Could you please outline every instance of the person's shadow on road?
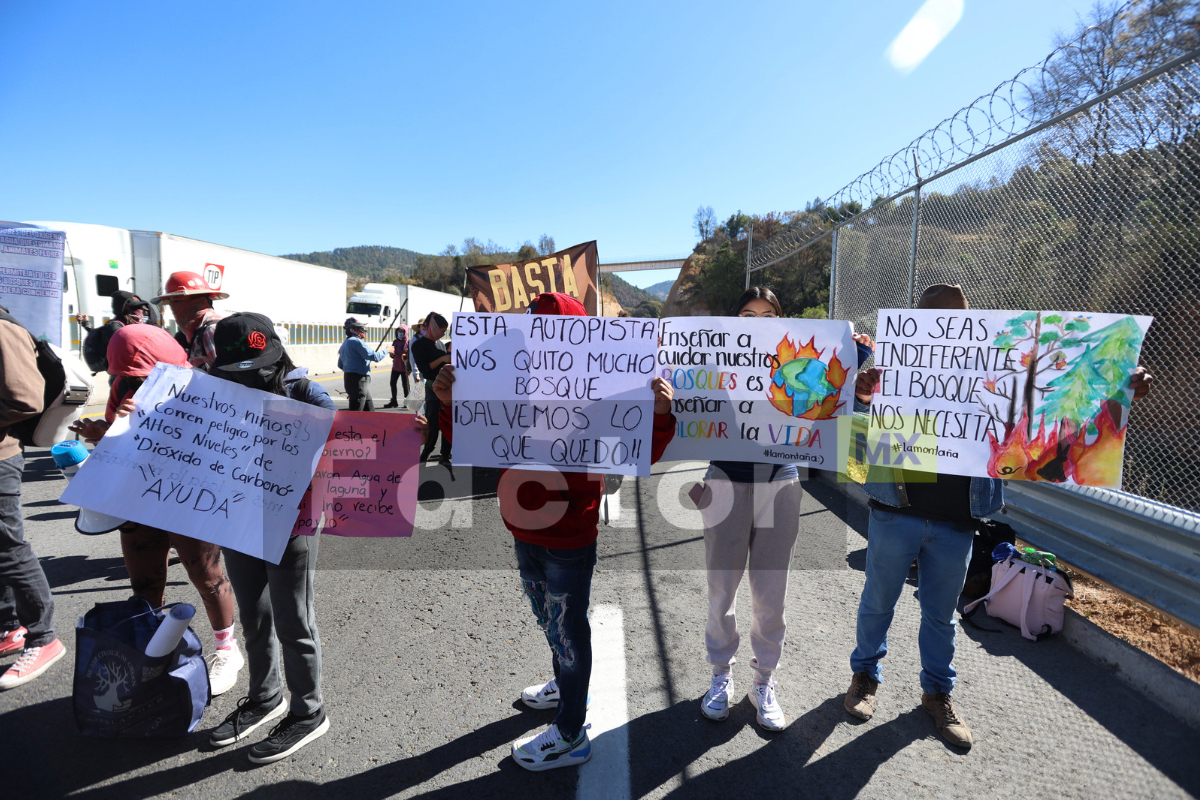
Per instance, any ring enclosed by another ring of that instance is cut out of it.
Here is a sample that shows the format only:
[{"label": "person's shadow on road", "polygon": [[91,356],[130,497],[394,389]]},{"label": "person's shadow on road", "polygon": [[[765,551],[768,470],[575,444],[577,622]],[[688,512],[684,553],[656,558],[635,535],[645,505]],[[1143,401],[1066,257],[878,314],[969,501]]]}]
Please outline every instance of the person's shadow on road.
[{"label": "person's shadow on road", "polygon": [[[841,747],[813,759],[839,724],[864,725],[850,720],[843,707],[843,698],[839,696],[830,699],[793,721],[784,732],[761,734],[768,742],[744,757],[732,760],[689,779],[666,796],[673,799],[745,796],[751,787],[768,785],[767,795],[788,787],[801,796],[841,799],[856,798],[881,766],[913,742],[927,738],[932,728],[924,712],[917,708],[861,732]],[[644,794],[649,788],[635,783],[635,797]],[[741,705],[750,706],[750,718],[755,714],[748,702]]]},{"label": "person's shadow on road", "polygon": [[[812,760],[836,727],[847,722],[840,696],[828,700],[792,722],[787,730],[776,735],[757,731],[754,708],[747,699],[733,707],[729,719],[719,724],[701,718],[695,697],[681,701],[668,708],[633,719],[625,727],[630,753],[630,796],[644,797],[683,773],[685,782],[667,796],[674,798],[740,796],[770,774],[772,786],[804,786],[806,795],[834,798],[855,798],[880,767],[912,742],[929,736],[929,722],[919,708],[867,730],[840,748]],[[293,800],[297,797],[376,800],[422,787],[422,798],[475,798],[508,797],[520,800],[536,797],[574,796],[579,773],[575,768],[535,774],[519,768],[505,752],[493,771],[472,779],[456,781],[443,774],[501,748],[552,720],[550,712],[525,712],[498,720],[428,751],[322,784],[301,780],[287,780],[255,788],[240,796],[257,800]],[[255,768],[246,761],[243,747],[230,748],[195,762],[95,788],[84,788],[195,747],[195,736],[188,739],[154,743],[149,753],[142,743],[111,741],[99,746],[107,752],[102,767],[89,758],[65,792],[83,800],[157,795],[186,789],[226,771],[244,772]],[[750,753],[688,778],[685,768],[724,746],[748,726],[768,742]],[[596,736],[592,747],[602,749],[614,746],[612,731]]]}]

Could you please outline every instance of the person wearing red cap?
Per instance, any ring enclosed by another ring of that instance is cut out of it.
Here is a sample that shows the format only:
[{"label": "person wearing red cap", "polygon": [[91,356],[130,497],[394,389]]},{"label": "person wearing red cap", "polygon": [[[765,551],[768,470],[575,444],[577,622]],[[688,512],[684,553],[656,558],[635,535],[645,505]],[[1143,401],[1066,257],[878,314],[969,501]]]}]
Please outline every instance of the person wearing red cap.
[{"label": "person wearing red cap", "polygon": [[[513,742],[510,750],[516,763],[527,770],[538,771],[586,763],[592,750],[584,723],[592,662],[591,633],[588,616],[592,573],[595,565],[600,501],[605,487],[602,474],[507,469],[502,472],[497,491],[502,519],[514,537],[516,555],[523,588],[551,648],[554,680],[524,689],[521,700],[536,709],[557,708],[555,720],[545,731]],[[672,386],[660,377],[650,383],[655,397],[651,461],[656,463],[673,437],[677,421],[671,412]],[[438,373],[431,389],[440,401],[441,429],[446,438],[452,437],[452,392],[455,368],[447,363]],[[530,313],[587,316],[582,303],[563,293],[542,293],[530,305]]]},{"label": "person wearing red cap", "polygon": [[[215,636],[215,652],[208,669],[212,695],[219,695],[232,688],[245,661],[234,636],[234,594],[222,567],[220,546],[175,533],[131,522],[120,528],[121,546],[133,593],[144,598],[155,608],[164,605],[170,549],[174,547],[193,585],[200,595]],[[114,378],[103,420],[81,420],[69,428],[88,441],[99,441],[118,416],[125,416],[132,408],[132,397],[158,362],[181,367],[190,367],[186,353],[175,339],[163,329],[150,325],[130,325],[118,329],[111,338],[107,353],[108,369]]]},{"label": "person wearing red cap", "polygon": [[167,302],[179,328],[175,338],[184,349],[192,366],[205,372],[209,372],[216,355],[213,337],[216,324],[225,317],[213,309],[213,301],[229,298],[228,294],[212,289],[202,275],[188,271],[181,271],[170,274],[163,294],[151,301],[157,304]]}]

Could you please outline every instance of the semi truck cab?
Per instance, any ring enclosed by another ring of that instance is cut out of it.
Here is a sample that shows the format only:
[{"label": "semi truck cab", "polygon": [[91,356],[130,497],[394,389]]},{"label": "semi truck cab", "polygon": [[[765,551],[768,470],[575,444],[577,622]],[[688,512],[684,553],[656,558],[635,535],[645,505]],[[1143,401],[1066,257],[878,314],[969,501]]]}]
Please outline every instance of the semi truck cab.
[{"label": "semi truck cab", "polygon": [[[362,290],[351,295],[347,304],[347,314],[368,325],[390,325],[394,317],[400,310],[405,298],[400,286],[388,284],[367,283]],[[405,323],[402,318],[399,323]]]}]

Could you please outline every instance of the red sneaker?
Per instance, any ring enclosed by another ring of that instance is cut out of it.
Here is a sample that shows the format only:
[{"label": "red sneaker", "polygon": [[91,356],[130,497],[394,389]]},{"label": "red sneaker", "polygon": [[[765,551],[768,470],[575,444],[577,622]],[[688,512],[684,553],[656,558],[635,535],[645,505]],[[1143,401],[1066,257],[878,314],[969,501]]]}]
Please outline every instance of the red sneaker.
[{"label": "red sneaker", "polygon": [[26,647],[18,659],[0,678],[0,690],[10,689],[32,680],[36,678],[53,664],[64,656],[66,652],[65,647],[59,639],[55,639],[49,644],[38,647]]},{"label": "red sneaker", "polygon": [[23,627],[19,627],[14,630],[6,632],[0,637],[0,656],[23,649],[27,629]]}]

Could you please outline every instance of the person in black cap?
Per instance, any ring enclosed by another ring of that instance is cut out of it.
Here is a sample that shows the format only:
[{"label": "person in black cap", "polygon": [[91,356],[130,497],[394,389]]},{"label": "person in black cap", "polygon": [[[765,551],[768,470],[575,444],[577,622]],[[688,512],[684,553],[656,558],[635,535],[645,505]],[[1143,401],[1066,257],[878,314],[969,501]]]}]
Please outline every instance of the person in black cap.
[{"label": "person in black cap", "polygon": [[[253,730],[287,713],[264,740],[249,749],[249,761],[266,764],[288,757],[329,730],[321,693],[321,648],[314,610],[314,582],[319,536],[291,536],[278,566],[229,548],[224,550],[227,573],[232,584],[244,632],[249,670],[249,693],[209,737],[214,748],[230,745],[248,736]],[[323,387],[307,378],[307,369],[295,367],[278,338],[271,320],[261,314],[237,313],[218,322],[214,332],[215,358],[211,374],[245,386],[332,410],[336,407]],[[290,703],[285,703],[278,652],[283,650],[283,674],[291,694]]]},{"label": "person in black cap", "polygon": [[376,350],[372,351],[365,341],[366,326],[353,317],[349,317],[344,324],[346,338],[339,351],[338,367],[344,371],[344,385],[349,401],[349,411],[375,411],[370,392],[370,365],[394,354],[393,346],[389,346],[386,352]]},{"label": "person in black cap", "polygon": [[77,319],[88,333],[84,340],[83,349],[84,359],[93,373],[105,372],[108,368],[106,355],[109,342],[116,330],[126,325],[143,323],[158,324],[158,319],[150,304],[131,292],[117,291],[112,296],[112,305],[113,317],[102,325],[95,328],[89,327],[87,315],[78,314]]}]

